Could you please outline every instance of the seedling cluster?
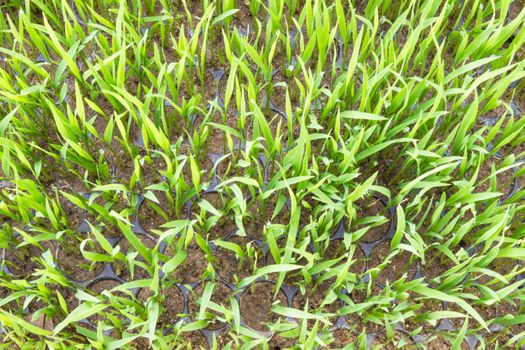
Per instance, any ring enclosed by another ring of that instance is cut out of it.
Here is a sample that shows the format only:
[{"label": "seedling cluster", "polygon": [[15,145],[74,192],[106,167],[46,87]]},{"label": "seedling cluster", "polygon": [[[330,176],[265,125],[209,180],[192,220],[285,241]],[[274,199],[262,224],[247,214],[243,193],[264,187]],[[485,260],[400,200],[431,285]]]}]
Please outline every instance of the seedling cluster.
[{"label": "seedling cluster", "polygon": [[0,3],[0,349],[519,349],[525,342],[525,146],[525,8],[523,0],[333,0],[201,0],[14,0]]}]

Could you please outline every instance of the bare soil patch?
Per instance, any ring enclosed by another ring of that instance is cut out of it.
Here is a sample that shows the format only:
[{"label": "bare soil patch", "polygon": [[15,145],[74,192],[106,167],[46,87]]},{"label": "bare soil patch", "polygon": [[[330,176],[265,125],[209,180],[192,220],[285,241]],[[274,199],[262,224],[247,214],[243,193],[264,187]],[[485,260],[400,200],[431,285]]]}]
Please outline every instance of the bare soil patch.
[{"label": "bare soil patch", "polygon": [[246,325],[251,328],[258,331],[268,331],[266,324],[276,322],[281,316],[272,312],[272,306],[274,302],[279,301],[283,307],[287,305],[285,295],[280,291],[278,292],[276,300],[274,297],[274,286],[272,283],[264,282],[259,282],[248,287],[242,295],[240,304],[241,314]]}]

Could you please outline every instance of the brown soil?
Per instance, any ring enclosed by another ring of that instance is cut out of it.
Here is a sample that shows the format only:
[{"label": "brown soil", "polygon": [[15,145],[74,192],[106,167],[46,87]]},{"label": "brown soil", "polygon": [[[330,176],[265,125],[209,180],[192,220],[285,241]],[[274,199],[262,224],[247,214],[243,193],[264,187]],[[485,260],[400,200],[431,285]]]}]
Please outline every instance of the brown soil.
[{"label": "brown soil", "polygon": [[[180,319],[179,315],[184,311],[184,298],[182,293],[176,285],[172,285],[169,287],[164,285],[160,292],[160,303],[162,307],[158,322],[161,326],[165,326],[169,327],[172,326]],[[153,295],[152,290],[145,288],[139,292],[138,297],[139,301],[145,302]]]},{"label": "brown soil", "polygon": [[[186,259],[182,264],[178,266],[176,270],[172,272],[171,276],[175,281],[185,283],[197,282],[202,280],[204,272],[206,271],[208,265],[208,261],[204,252],[193,239],[186,249]],[[170,258],[175,255],[174,249],[176,249],[175,245],[173,245],[168,248],[167,255]]]},{"label": "brown soil", "polygon": [[159,227],[167,222],[165,216],[169,218],[169,204],[167,200],[163,194],[157,195],[157,200],[159,198],[160,204],[150,202],[149,200],[145,199],[140,208],[139,213],[139,222],[142,227],[146,232],[150,232],[153,230],[163,230]]},{"label": "brown soil", "polygon": [[365,290],[365,286],[358,286],[361,288],[356,288],[350,293],[350,297],[354,303],[363,303],[370,299],[371,298],[378,296],[383,295],[383,291],[382,288],[374,284],[371,288],[371,290],[369,291]]},{"label": "brown soil", "polygon": [[[437,335],[432,335],[425,343],[425,348],[429,350],[441,350],[450,349],[452,344],[450,341],[441,336]],[[466,341],[463,341],[461,345],[461,350],[468,350],[470,349]]]},{"label": "brown soil", "polygon": [[[222,349],[227,348],[225,347],[229,345],[232,347],[230,348],[235,348],[235,343],[232,339],[230,335],[225,331],[224,332],[220,332],[217,334],[215,334],[215,343],[214,343],[217,349]],[[238,339],[237,341],[237,345],[239,343]]]},{"label": "brown soil", "polygon": [[148,339],[143,337],[141,337],[134,339],[130,344],[130,348],[133,350],[146,350],[153,349],[150,344]]},{"label": "brown soil", "polygon": [[[27,276],[31,274],[41,266],[36,260],[43,252],[39,247],[32,245],[26,245],[19,247],[15,247],[16,242],[9,247],[11,248],[4,250],[5,258],[4,262],[11,272],[12,273],[17,276]],[[17,237],[16,241],[21,242],[23,238]]]},{"label": "brown soil", "polygon": [[109,216],[109,212],[112,210],[118,213],[125,211],[123,210],[129,211],[130,207],[128,200],[121,196],[111,196],[107,193],[98,193],[88,208],[88,212],[85,217],[86,220],[94,226],[97,226],[106,237],[116,237],[121,230],[115,225],[115,220]]},{"label": "brown soil", "polygon": [[[364,319],[369,314],[374,311],[374,307],[372,307],[359,311],[359,314],[355,313],[352,313],[345,315],[346,322],[359,333],[364,329],[370,334],[379,332],[383,330],[384,326]],[[371,290],[367,296],[367,291],[361,290],[355,290],[350,293],[350,297],[355,304],[361,304],[369,301],[373,298],[384,294],[383,290],[377,285],[373,285]]]},{"label": "brown soil", "polygon": [[[231,134],[227,136],[227,132],[212,125],[208,125],[210,133],[208,137],[208,152],[223,154],[229,151],[227,142],[229,137],[234,138]],[[221,120],[216,120],[215,123],[223,125],[232,126],[236,129],[238,129],[237,124],[237,117],[229,114],[227,115],[226,124]],[[225,172],[218,171],[218,175],[222,176]],[[225,161],[220,163],[226,163],[226,159]]]},{"label": "brown soil", "polygon": [[228,213],[227,213],[217,221],[218,222],[209,229],[209,239],[214,240],[220,238],[224,238],[237,231],[237,226],[234,217]]},{"label": "brown soil", "polygon": [[[56,260],[60,268],[64,270],[65,274],[76,281],[88,281],[93,279],[101,273],[105,263],[97,262],[93,263],[82,256],[80,250],[79,243],[68,238],[64,240],[57,249]],[[94,250],[92,244],[89,243],[85,245],[86,250],[102,253],[101,247],[96,246]]]},{"label": "brown soil", "polygon": [[[238,259],[235,252],[225,248],[219,247],[214,256],[215,261],[214,266],[218,274],[228,283],[233,283],[246,277],[250,276],[253,272],[255,266],[255,260],[249,256],[246,256],[242,261]],[[239,246],[245,252],[252,249],[259,250],[255,243],[255,242],[246,237],[240,237],[236,236],[229,241]]]},{"label": "brown soil", "polygon": [[355,334],[350,330],[338,329],[340,330],[337,330],[332,333],[332,337],[333,341],[326,347],[321,347],[321,349],[339,349],[343,348],[349,344],[356,344],[357,340],[357,338]]},{"label": "brown soil", "polygon": [[345,321],[347,324],[349,328],[354,334],[358,334],[362,331],[363,325],[360,317],[357,312],[353,312],[345,315],[344,316]]},{"label": "brown soil", "polygon": [[[369,243],[377,241],[385,237],[388,232],[390,216],[387,206],[386,208],[380,200],[373,197],[370,197],[366,199],[360,200],[356,203],[358,207],[357,212],[357,223],[359,229],[364,227],[371,226],[364,236],[359,240],[362,242]],[[381,218],[382,215],[385,218]],[[370,222],[374,220],[374,223]]]},{"label": "brown soil", "polygon": [[417,262],[411,260],[412,254],[404,250],[399,250],[397,254],[392,257],[387,261],[386,260],[391,251],[390,246],[390,242],[386,241],[376,246],[373,250],[370,260],[370,268],[376,267],[382,264],[386,263],[378,274],[376,280],[383,284],[387,281],[391,283],[401,278],[406,272],[407,276],[407,280],[409,280],[414,276],[417,271]]},{"label": "brown soil", "polygon": [[[332,240],[329,244],[325,251],[324,250],[323,260],[329,260],[338,258],[343,257],[335,266],[340,265],[344,265],[349,257],[350,249],[347,249],[343,241],[344,240]],[[356,246],[353,255],[351,259],[354,261],[350,267],[349,271],[359,276],[363,273],[366,267],[366,260],[363,252],[359,246]]]},{"label": "brown soil", "polygon": [[209,218],[212,214],[207,212],[205,209],[200,207],[198,203],[203,199],[209,202],[216,210],[220,211],[226,209],[227,203],[228,203],[228,199],[227,195],[219,193],[200,193],[200,199],[193,202],[191,209],[190,215],[190,219],[194,219],[203,215],[204,218]]},{"label": "brown soil", "polygon": [[[496,124],[501,118],[508,118],[508,113],[507,108],[503,105],[501,105],[489,111],[482,116],[477,119],[474,128],[476,131],[486,126],[490,128]],[[504,121],[502,126],[506,125],[506,121]],[[489,132],[485,131],[484,136]]]},{"label": "brown soil", "polygon": [[[495,306],[498,317],[504,317],[508,315],[515,315],[513,316],[523,315],[525,312],[525,303],[520,300],[513,300],[515,305],[508,302],[503,302]],[[525,331],[525,323],[520,323],[509,326],[511,331],[514,335],[520,334]]]},{"label": "brown soil", "polygon": [[[504,315],[499,315],[497,307],[493,305],[486,305],[479,302],[474,303],[470,301],[469,303],[481,316],[487,323],[492,323],[496,317],[502,316]],[[464,323],[464,319],[451,319],[451,323],[459,329]],[[472,319],[469,319],[469,327],[475,327],[479,325],[478,322]],[[500,306],[501,311],[507,312],[511,310],[505,310],[505,304]],[[465,312],[461,310],[457,310],[457,311],[465,313]],[[454,304],[451,309],[456,306]]]},{"label": "brown soil", "polygon": [[[129,266],[127,261],[114,260],[113,265],[114,269],[117,276],[127,281],[134,280],[149,278],[149,272],[144,268],[142,266],[134,265],[134,269],[133,273],[129,270]],[[121,238],[117,244],[120,248],[120,252],[126,256],[131,253],[136,252],[135,248],[130,244],[126,238]],[[146,236],[142,235],[136,235],[148,250],[152,251],[156,244],[154,240]],[[138,253],[137,257],[138,261],[145,262],[144,258]]]},{"label": "brown soil", "polygon": [[382,185],[393,190],[392,186],[400,188],[405,180],[406,179],[411,179],[415,178],[414,167],[410,167],[406,166],[407,157],[404,153],[403,149],[404,145],[398,144],[387,148],[379,152],[377,164],[375,163],[371,164],[370,174],[378,172],[377,181]]},{"label": "brown soil", "polygon": [[[60,294],[65,301],[69,311],[75,309],[78,304],[78,300],[75,296],[76,291],[75,289],[58,285],[50,285],[49,288],[51,292],[52,301],[55,305],[59,305],[58,293]],[[60,310],[62,310],[61,308],[60,306]]]},{"label": "brown soil", "polygon": [[41,329],[47,330],[48,331],[52,331],[54,327],[54,324],[52,318],[48,317],[49,316],[42,315],[38,317],[35,319],[33,314],[31,314],[24,317],[24,320]]},{"label": "brown soil", "polygon": [[256,167],[260,171],[261,175],[265,181],[270,181],[276,174],[280,170],[277,164],[280,159],[280,155],[278,154],[273,157],[268,159],[260,153],[256,162],[257,163],[253,165],[254,169]]},{"label": "brown soil", "polygon": [[432,284],[435,283],[440,284],[437,280],[439,278],[443,279],[443,275],[452,268],[456,266],[449,258],[439,251],[434,247],[430,247],[425,253],[425,264],[421,263],[421,271],[426,281]]},{"label": "brown soil", "polygon": [[240,308],[240,312],[244,321],[248,327],[258,331],[268,331],[266,324],[270,322],[273,323],[277,321],[281,316],[272,312],[272,307],[273,303],[279,301],[282,306],[286,306],[287,305],[285,296],[280,290],[277,295],[277,299],[274,299],[274,286],[272,283],[262,282],[258,282],[248,287],[241,297]]},{"label": "brown soil", "polygon": [[511,5],[508,14],[507,13],[508,19],[509,21],[515,19],[519,14],[522,9],[525,8],[525,1],[523,0],[516,0],[512,2],[511,1]]},{"label": "brown soil", "polygon": [[199,331],[191,331],[189,332],[185,332],[180,334],[181,340],[190,349],[208,349],[209,347],[205,336]]},{"label": "brown soil", "polygon": [[[273,138],[277,138],[278,133],[280,139],[283,144],[285,144],[290,140],[289,136],[291,132],[294,136],[298,136],[299,132],[297,124],[292,130],[287,132],[286,127],[286,121],[281,114],[274,109],[270,109],[270,105],[268,103],[267,108],[263,108],[262,111],[268,123],[269,128]],[[272,95],[272,104],[274,99],[276,99],[277,95]],[[272,170],[272,174],[274,173]]]},{"label": "brown soil", "polygon": [[[418,303],[418,308],[414,310],[415,316],[409,317],[403,324],[404,329],[410,332],[415,330],[420,327],[422,327],[422,333],[426,333],[432,330],[439,324],[440,320],[437,321],[433,324],[425,320],[425,319],[430,313],[444,310],[444,305],[442,301],[434,299],[425,299],[418,302],[414,300],[414,304]],[[415,297],[415,295],[411,295],[411,299]]]},{"label": "brown soil", "polygon": [[[210,300],[216,304],[221,305],[227,309],[231,309],[229,300],[233,295],[233,291],[224,283],[220,282],[216,283]],[[191,293],[189,299],[189,312],[193,320],[197,320],[200,309],[200,303],[203,292],[205,288],[203,284],[199,284]],[[209,322],[207,328],[211,330],[217,330],[225,327],[225,324],[218,319],[225,316],[208,309],[204,317]]]},{"label": "brown soil", "polygon": [[481,192],[494,191],[501,192],[502,194],[500,198],[501,200],[511,193],[514,185],[514,174],[513,169],[510,169],[496,175],[495,174],[496,185],[496,189],[491,189],[491,182],[494,178],[486,179],[491,175],[492,171],[492,166],[494,166],[496,172],[498,169],[498,162],[494,159],[487,159],[483,164],[479,171],[478,176],[478,184],[476,187],[476,192],[481,193]]},{"label": "brown soil", "polygon": [[374,348],[381,349],[391,350],[398,349],[415,349],[415,346],[411,345],[412,343],[407,335],[400,331],[394,331],[393,335],[391,339],[388,338],[386,332],[382,332],[376,336],[374,340],[371,345],[373,350]]},{"label": "brown soil", "polygon": [[[304,282],[304,277],[302,273],[306,270],[303,268],[298,270],[287,272],[284,283],[290,285],[294,285],[299,283]],[[294,264],[305,266],[308,264],[307,258],[303,256],[292,251],[292,254],[289,263]],[[278,240],[277,244],[279,249],[281,260],[284,256],[286,251],[286,238],[283,237],[282,239]],[[265,265],[270,265],[277,264],[270,250],[268,250],[263,260]],[[304,249],[307,254],[312,254],[312,250],[308,245]],[[296,244],[296,247],[300,250],[299,244]]]},{"label": "brown soil", "polygon": [[[226,144],[227,137],[226,134],[223,130],[211,125],[208,125],[209,132],[207,141],[208,145],[207,151],[213,153],[225,153],[229,150]],[[221,124],[222,124],[222,121],[217,121]]]},{"label": "brown soil", "polygon": [[[128,298],[128,295],[121,291],[115,292],[111,289],[118,287],[120,284],[120,282],[113,280],[104,280],[97,282],[90,287],[89,288],[89,292],[93,295],[97,297],[101,297],[103,292],[109,292],[113,298],[113,296],[124,298]],[[98,321],[103,321],[107,318],[103,315],[113,312],[111,308],[107,308],[102,311],[96,314],[92,315],[88,318],[89,321],[96,325]],[[119,314],[116,316],[123,319],[123,315]],[[108,298],[106,295],[104,298]]]},{"label": "brown soil", "polygon": [[[204,168],[201,169],[202,173],[201,177],[206,181],[211,181],[214,174],[217,178],[217,181],[221,182],[222,179],[226,179],[228,175],[233,176],[234,166],[231,161],[231,156],[223,159],[224,152],[229,152],[229,150],[223,148],[221,140],[221,147],[217,146],[218,137],[214,135],[211,135],[212,140],[210,144],[213,149],[209,149],[207,155],[203,157],[203,160],[200,165]],[[220,158],[222,158],[219,162]]]},{"label": "brown soil", "polygon": [[[113,280],[104,280],[97,282],[90,287],[89,288],[89,289],[92,293],[93,294],[97,296],[101,295],[103,291],[110,291],[110,293],[113,288],[120,286],[120,282]],[[117,292],[117,296],[118,295],[124,296],[126,294],[121,294],[121,292]]]},{"label": "brown soil", "polygon": [[509,341],[514,335],[506,332],[498,332],[493,334],[485,336],[486,349],[489,350],[511,349],[518,349],[521,348],[517,346],[516,342],[510,344]]},{"label": "brown soil", "polygon": [[[525,173],[520,174],[522,175],[516,175],[517,180],[520,190],[521,190],[525,189]],[[522,158],[525,158],[525,152],[520,160],[522,162],[520,166],[514,168],[515,170],[515,172],[523,171],[524,168],[525,170],[525,160]],[[525,142],[522,143],[523,151],[524,153],[525,151]]]},{"label": "brown soil", "polygon": [[367,334],[376,334],[381,332],[384,331],[385,327],[384,325],[384,321],[381,321],[381,323],[377,323],[372,321],[366,321],[363,319],[367,316],[366,312],[363,316],[362,325],[365,330]]},{"label": "brown soil", "polygon": [[269,350],[278,350],[293,349],[294,347],[297,343],[297,341],[295,337],[285,337],[280,335],[274,334],[268,343],[268,346]]},{"label": "brown soil", "polygon": [[[335,314],[332,316],[326,318],[333,324],[335,323],[338,317],[336,315],[340,307],[340,304],[338,299],[328,304],[321,306],[328,296],[328,292],[330,289],[330,284],[326,282],[312,288],[308,288],[303,296],[299,291],[295,296],[292,303],[293,308],[315,314]],[[314,320],[309,320],[310,327],[314,325]],[[307,302],[309,308],[305,309]],[[300,322],[303,320],[297,320]]]},{"label": "brown soil", "polygon": [[[136,252],[138,253],[128,240],[124,236],[118,241],[117,245],[120,249],[120,252],[126,255]],[[136,236],[140,241],[148,250],[152,251],[155,247],[157,243],[154,238],[141,234],[136,234]],[[136,256],[142,261],[144,261],[144,258],[139,254]]]},{"label": "brown soil", "polygon": [[[487,305],[480,301],[468,300],[467,301],[480,315],[487,323],[494,327],[497,327],[496,319],[508,315],[520,315],[519,311],[517,307],[507,302],[502,302],[495,305]],[[450,320],[453,326],[459,329],[463,326],[466,318],[451,318]],[[466,314],[466,313],[462,308],[455,304],[449,304],[447,309]],[[469,318],[469,327],[472,328],[480,326],[476,320]],[[469,288],[465,291],[475,295],[480,294],[475,291]]]},{"label": "brown soil", "polygon": [[[3,311],[4,310],[15,314],[20,312],[21,314],[21,307],[20,309],[16,302],[18,301],[14,300],[2,306]],[[3,299],[8,296],[14,292],[12,290],[2,286],[0,286],[0,299]]]},{"label": "brown soil", "polygon": [[285,203],[283,202],[281,207],[277,208],[278,197],[276,196],[268,200],[264,205],[258,201],[248,209],[248,217],[245,219],[249,220],[244,225],[245,230],[248,235],[256,239],[263,239],[264,235],[263,229],[265,225],[269,223],[273,225],[279,224],[282,225],[288,225],[290,218],[290,213]]},{"label": "brown soil", "polygon": [[[74,231],[82,221],[85,215],[85,211],[68,200],[64,196],[60,196],[60,205],[64,211],[65,217],[65,223],[68,228]],[[76,177],[72,177],[68,181],[68,185],[64,186],[70,186],[69,183],[71,183],[71,189],[65,187],[63,190],[71,194],[75,194],[86,190],[82,182]]]},{"label": "brown soil", "polygon": [[[434,237],[427,234],[431,232],[432,220],[432,216],[435,209],[435,205],[436,197],[433,195],[427,199],[419,210],[415,207],[410,207],[410,215],[407,211],[405,213],[407,220],[415,224],[416,226],[416,231],[421,235],[422,235],[426,242]],[[428,207],[431,206],[431,208]]]},{"label": "brown soil", "polygon": [[[505,277],[507,277],[518,264],[517,260],[509,258],[496,258],[485,268],[489,269],[494,272],[498,273]],[[480,273],[478,278],[477,277],[477,282],[483,285],[492,285],[494,288],[494,283],[499,284],[503,283],[491,276]],[[515,277],[509,279],[509,282],[513,282],[515,279]]]}]

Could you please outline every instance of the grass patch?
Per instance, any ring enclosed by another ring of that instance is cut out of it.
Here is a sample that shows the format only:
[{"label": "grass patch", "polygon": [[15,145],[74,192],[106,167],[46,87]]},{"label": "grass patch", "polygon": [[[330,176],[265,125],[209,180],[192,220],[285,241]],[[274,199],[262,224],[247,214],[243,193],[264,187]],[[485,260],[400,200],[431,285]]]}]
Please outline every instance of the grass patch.
[{"label": "grass patch", "polygon": [[340,0],[198,1],[35,0],[1,3],[0,30],[0,349],[200,349],[367,349],[371,348],[434,349],[520,348],[525,342],[524,285],[525,229],[525,9],[523,0],[361,1]]}]

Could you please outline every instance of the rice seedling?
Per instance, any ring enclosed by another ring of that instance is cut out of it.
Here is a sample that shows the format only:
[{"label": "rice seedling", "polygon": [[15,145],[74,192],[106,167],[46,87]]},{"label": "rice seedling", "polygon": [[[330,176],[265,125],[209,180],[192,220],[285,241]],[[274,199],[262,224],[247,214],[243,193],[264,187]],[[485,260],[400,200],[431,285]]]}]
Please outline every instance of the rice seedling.
[{"label": "rice seedling", "polygon": [[385,1],[265,0],[169,0],[32,0],[0,3],[0,349],[511,349],[525,346],[524,282],[525,234],[525,7],[523,0],[393,0]]}]

